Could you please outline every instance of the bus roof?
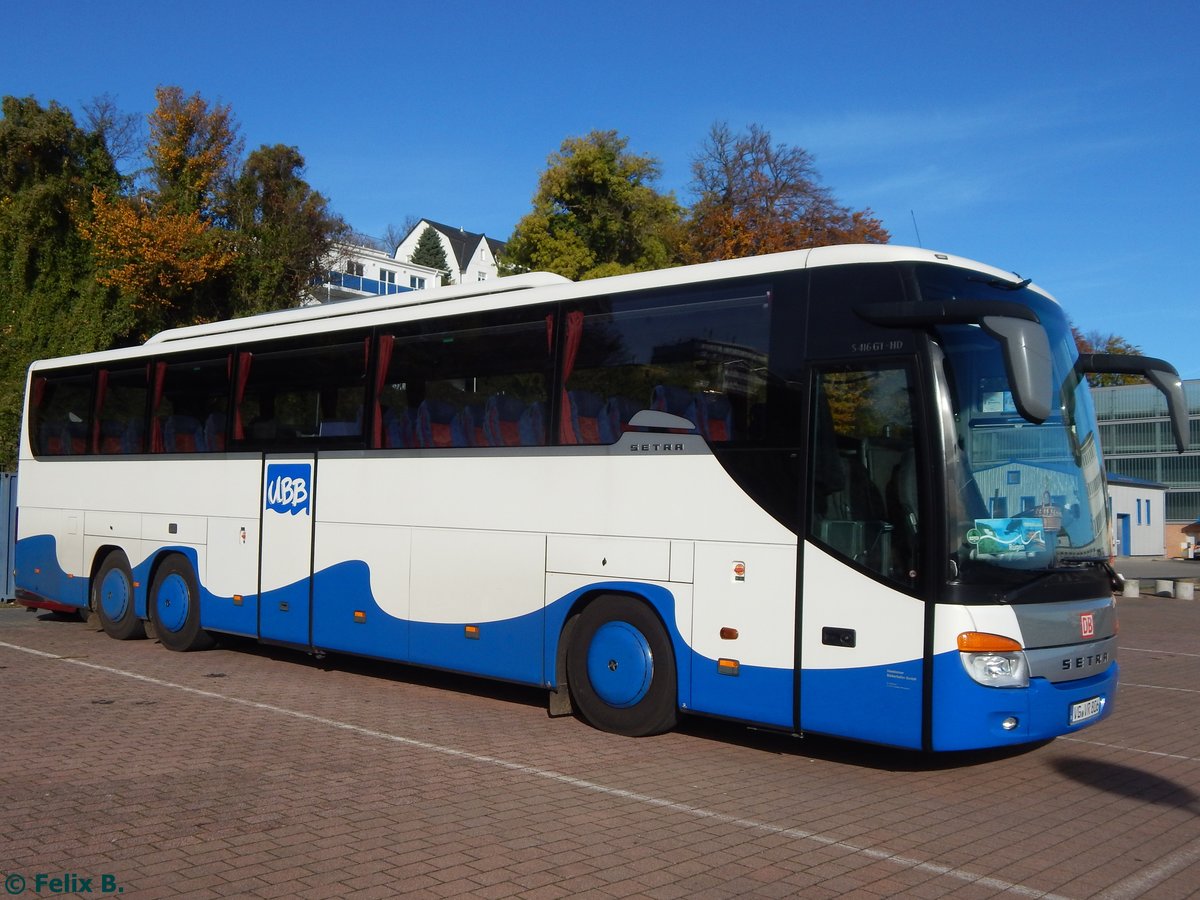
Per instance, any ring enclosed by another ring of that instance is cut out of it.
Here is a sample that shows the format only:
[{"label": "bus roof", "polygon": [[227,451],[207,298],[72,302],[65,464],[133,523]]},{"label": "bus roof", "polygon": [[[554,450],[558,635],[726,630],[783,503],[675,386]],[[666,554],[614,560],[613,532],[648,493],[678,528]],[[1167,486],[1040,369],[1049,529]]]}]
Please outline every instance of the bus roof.
[{"label": "bus roof", "polygon": [[535,272],[508,277],[474,285],[453,285],[304,307],[286,309],[233,319],[176,328],[161,332],[147,339],[146,345],[164,343],[217,334],[248,331],[280,325],[334,318],[485,294],[496,294],[542,286],[571,283],[569,279],[552,273]]},{"label": "bus roof", "polygon": [[[865,263],[924,262],[974,270],[1000,280],[1020,282],[1019,276],[972,260],[922,248],[880,244],[826,246],[731,260],[717,261],[576,282],[552,273],[538,272],[505,277],[471,285],[455,285],[276,311],[245,317],[171,329],[150,337],[143,345],[32,363],[34,367],[91,362],[97,358],[142,357],[147,350],[172,351],[189,347],[213,347],[243,339],[256,340],[270,331],[293,336],[311,329],[334,330],[352,327],[360,317],[367,326],[381,323],[399,311],[410,309],[421,319],[434,304],[466,304],[472,309],[490,308],[507,303],[522,305],[559,300],[576,300],[593,296],[678,287],[734,278],[760,276],[819,267]],[[1050,296],[1033,284],[1033,289]]]}]

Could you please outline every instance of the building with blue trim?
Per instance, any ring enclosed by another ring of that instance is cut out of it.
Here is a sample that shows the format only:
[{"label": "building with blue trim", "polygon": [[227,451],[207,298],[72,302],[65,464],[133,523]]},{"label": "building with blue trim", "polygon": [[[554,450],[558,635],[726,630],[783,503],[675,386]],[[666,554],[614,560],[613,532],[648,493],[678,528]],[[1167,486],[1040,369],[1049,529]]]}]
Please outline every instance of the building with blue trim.
[{"label": "building with blue trim", "polygon": [[[1096,388],[1092,391],[1113,506],[1113,528],[1118,545],[1125,537],[1129,555],[1155,555],[1180,556],[1194,539],[1182,530],[1200,517],[1200,379],[1183,382],[1189,410],[1189,439],[1185,453],[1177,452],[1163,395],[1149,383]],[[1157,529],[1162,544],[1153,541],[1149,534]],[[1156,502],[1157,491],[1162,491],[1162,502]],[[1139,499],[1143,521],[1139,529]],[[1162,547],[1142,553],[1139,548]]]}]

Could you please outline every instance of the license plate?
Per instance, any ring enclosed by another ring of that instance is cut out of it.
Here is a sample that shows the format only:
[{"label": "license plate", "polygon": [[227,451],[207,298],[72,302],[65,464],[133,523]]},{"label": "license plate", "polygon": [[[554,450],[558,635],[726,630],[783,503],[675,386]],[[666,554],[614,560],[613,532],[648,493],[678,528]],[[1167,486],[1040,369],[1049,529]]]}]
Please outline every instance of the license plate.
[{"label": "license plate", "polygon": [[1075,725],[1099,716],[1104,706],[1104,697],[1095,697],[1072,704],[1070,708],[1069,719],[1069,725]]}]

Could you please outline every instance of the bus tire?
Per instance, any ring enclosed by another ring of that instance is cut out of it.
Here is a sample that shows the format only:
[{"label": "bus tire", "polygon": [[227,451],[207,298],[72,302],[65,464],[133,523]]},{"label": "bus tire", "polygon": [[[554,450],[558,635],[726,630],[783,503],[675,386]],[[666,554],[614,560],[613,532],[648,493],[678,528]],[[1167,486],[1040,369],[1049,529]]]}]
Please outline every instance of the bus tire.
[{"label": "bus tire", "polygon": [[215,644],[215,639],[200,626],[200,594],[196,577],[191,565],[185,558],[173,553],[159,565],[153,578],[149,599],[149,610],[156,637],[162,645],[168,649],[181,652],[211,649]]},{"label": "bus tire", "polygon": [[135,610],[133,577],[126,555],[122,550],[112,550],[104,558],[91,582],[91,608],[95,614],[103,631],[112,638],[122,640],[144,637],[145,633],[143,623],[138,617]]},{"label": "bus tire", "polygon": [[588,723],[601,730],[628,736],[647,736],[671,730],[678,720],[676,670],[672,647],[668,636],[657,616],[646,603],[629,596],[605,595],[593,600],[580,614],[571,635],[567,653],[568,683],[573,701],[580,714]]}]

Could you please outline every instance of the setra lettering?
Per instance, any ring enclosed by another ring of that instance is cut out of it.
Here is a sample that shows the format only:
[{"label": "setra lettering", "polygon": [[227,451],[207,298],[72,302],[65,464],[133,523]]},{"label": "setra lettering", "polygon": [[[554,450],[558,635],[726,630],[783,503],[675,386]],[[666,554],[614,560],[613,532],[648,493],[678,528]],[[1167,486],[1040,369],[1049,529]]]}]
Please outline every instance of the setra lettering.
[{"label": "setra lettering", "polygon": [[1066,658],[1061,661],[1061,670],[1066,671],[1074,669],[1080,669],[1089,668],[1105,664],[1110,661],[1110,653],[1106,652],[1071,658]]},{"label": "setra lettering", "polygon": [[646,443],[636,444],[629,444],[629,452],[650,453],[675,452],[682,452],[684,449],[684,443]]}]

